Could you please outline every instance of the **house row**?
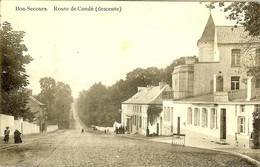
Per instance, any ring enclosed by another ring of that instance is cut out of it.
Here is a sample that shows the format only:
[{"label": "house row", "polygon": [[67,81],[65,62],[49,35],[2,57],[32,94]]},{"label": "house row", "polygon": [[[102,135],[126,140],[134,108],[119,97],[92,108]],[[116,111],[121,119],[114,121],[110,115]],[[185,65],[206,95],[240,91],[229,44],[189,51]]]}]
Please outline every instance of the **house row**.
[{"label": "house row", "polygon": [[[197,43],[199,54],[198,59],[191,58],[187,58],[185,65],[181,65],[175,68],[172,74],[172,88],[162,82],[157,86],[140,87],[135,95],[122,103],[121,123],[124,125],[129,133],[147,134],[146,129],[149,129],[149,134],[168,135],[175,133],[196,134],[202,136],[207,136],[213,138],[217,141],[221,141],[229,143],[236,142],[248,146],[251,135],[253,131],[253,112],[260,111],[260,79],[248,76],[245,70],[241,67],[249,62],[252,66],[260,65],[260,41],[252,40],[242,26],[235,28],[231,26],[216,26],[211,15],[210,15],[201,37]],[[154,123],[149,122],[147,113],[149,106],[155,106],[160,107],[162,111]],[[251,57],[251,59],[245,59],[245,57]]]}]

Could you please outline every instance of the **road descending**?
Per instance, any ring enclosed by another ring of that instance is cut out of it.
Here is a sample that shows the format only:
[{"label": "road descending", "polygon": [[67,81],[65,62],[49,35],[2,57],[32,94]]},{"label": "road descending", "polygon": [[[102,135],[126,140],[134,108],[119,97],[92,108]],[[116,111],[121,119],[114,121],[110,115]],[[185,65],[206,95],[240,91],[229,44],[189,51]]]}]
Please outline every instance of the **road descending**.
[{"label": "road descending", "polygon": [[[65,166],[105,166],[164,166],[194,166],[198,167],[205,166],[256,166],[245,159],[244,158],[226,153],[188,147],[178,146],[172,146],[169,144],[143,140],[137,140],[124,137],[114,134],[105,134],[102,132],[96,132],[90,131],[81,133],[82,124],[80,121],[76,129],[67,130],[54,132],[55,133],[47,133],[45,137],[34,141],[30,143],[24,143],[16,147],[6,150],[0,152],[0,165],[5,166],[44,166],[48,167]],[[74,116],[77,121],[78,118],[77,113]]]}]

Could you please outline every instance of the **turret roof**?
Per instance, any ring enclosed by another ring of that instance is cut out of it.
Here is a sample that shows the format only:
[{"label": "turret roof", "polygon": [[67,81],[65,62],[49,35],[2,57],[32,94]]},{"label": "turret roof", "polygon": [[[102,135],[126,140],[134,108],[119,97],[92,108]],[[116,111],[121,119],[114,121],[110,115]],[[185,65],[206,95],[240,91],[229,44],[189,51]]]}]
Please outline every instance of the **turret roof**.
[{"label": "turret roof", "polygon": [[211,13],[208,19],[208,21],[204,29],[204,31],[201,37],[198,42],[205,42],[214,41],[215,30],[215,26]]}]

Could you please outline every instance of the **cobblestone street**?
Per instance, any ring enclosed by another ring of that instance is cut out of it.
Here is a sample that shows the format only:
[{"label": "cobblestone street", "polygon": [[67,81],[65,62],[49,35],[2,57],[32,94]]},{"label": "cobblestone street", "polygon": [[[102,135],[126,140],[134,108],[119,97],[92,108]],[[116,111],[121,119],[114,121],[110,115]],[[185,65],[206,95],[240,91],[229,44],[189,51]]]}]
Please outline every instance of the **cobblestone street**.
[{"label": "cobblestone street", "polygon": [[18,146],[0,152],[0,165],[5,166],[256,166],[245,159],[231,154],[195,148],[178,146],[172,146],[169,144],[150,141],[131,139],[112,134],[106,134],[91,132],[80,133],[80,129],[76,130],[67,130],[61,133],[55,132],[57,135],[52,134],[44,138],[28,143],[24,143]]}]

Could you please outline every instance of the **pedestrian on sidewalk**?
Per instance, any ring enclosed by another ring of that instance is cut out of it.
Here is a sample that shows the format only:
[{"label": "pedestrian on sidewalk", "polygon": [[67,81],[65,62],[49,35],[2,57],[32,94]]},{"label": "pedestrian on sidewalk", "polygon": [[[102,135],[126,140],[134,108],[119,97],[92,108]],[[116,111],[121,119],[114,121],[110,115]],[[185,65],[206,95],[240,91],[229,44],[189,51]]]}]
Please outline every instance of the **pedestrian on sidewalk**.
[{"label": "pedestrian on sidewalk", "polygon": [[7,144],[9,141],[9,137],[10,131],[8,126],[7,126],[5,131],[4,132],[4,140]]},{"label": "pedestrian on sidewalk", "polygon": [[14,133],[14,142],[15,144],[22,143],[21,134],[23,133],[19,133],[21,132],[16,129]]}]

